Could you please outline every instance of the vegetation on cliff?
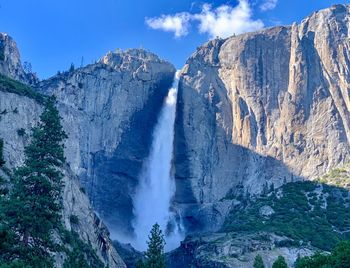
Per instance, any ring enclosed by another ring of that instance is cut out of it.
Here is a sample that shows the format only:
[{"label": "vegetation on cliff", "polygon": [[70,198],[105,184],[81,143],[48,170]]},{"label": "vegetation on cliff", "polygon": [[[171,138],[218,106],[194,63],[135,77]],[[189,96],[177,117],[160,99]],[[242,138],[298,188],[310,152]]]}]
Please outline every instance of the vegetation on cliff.
[{"label": "vegetation on cliff", "polygon": [[253,266],[253,268],[265,268],[265,267],[262,257],[259,255],[258,254],[255,258]]},{"label": "vegetation on cliff", "polygon": [[4,75],[0,74],[0,91],[12,93],[17,94],[21,96],[25,96],[32,99],[36,100],[39,104],[44,104],[45,100],[47,97],[39,93],[29,86],[18,81],[12,79]]},{"label": "vegetation on cliff", "polygon": [[284,257],[282,256],[278,256],[277,260],[273,263],[272,268],[288,268],[288,266],[286,262]]},{"label": "vegetation on cliff", "polygon": [[309,257],[299,258],[296,262],[295,267],[298,268],[346,268],[350,267],[350,241],[342,241],[329,255],[318,253]]},{"label": "vegetation on cliff", "polygon": [[[14,170],[8,193],[0,196],[0,268],[8,267],[45,268],[54,267],[53,252],[64,252],[67,256],[64,268],[87,267],[104,267],[89,245],[83,243],[75,233],[65,230],[61,222],[62,199],[61,195],[63,174],[62,167],[65,162],[63,141],[67,137],[61,125],[58,111],[55,107],[55,100],[51,97],[45,101],[44,110],[40,117],[40,123],[33,129],[31,142],[25,149],[25,160],[24,165]],[[2,148],[3,143],[0,142],[1,151],[0,164],[3,165]]]},{"label": "vegetation on cliff", "polygon": [[[286,184],[279,189],[267,193],[255,200],[247,201],[247,203],[239,209],[233,210],[225,223],[224,228],[225,231],[251,232],[260,231],[266,231],[275,233],[278,235],[289,237],[295,241],[289,244],[294,246],[311,244],[313,246],[323,250],[331,250],[336,244],[345,239],[350,238],[350,200],[349,193],[346,189],[313,182],[295,182]],[[268,208],[271,214],[264,214],[263,208]]]},{"label": "vegetation on cliff", "polygon": [[320,178],[318,180],[320,183],[330,185],[337,187],[340,187],[345,189],[350,190],[350,171],[349,173],[350,167],[350,163],[348,163],[341,167],[333,169],[331,171]]}]

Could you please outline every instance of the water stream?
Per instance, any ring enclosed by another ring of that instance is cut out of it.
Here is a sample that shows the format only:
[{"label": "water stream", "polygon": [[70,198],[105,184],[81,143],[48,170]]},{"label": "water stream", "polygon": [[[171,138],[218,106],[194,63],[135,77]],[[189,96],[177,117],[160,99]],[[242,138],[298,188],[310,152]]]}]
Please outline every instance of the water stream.
[{"label": "water stream", "polygon": [[143,251],[147,249],[147,244],[148,236],[153,224],[158,223],[165,234],[166,245],[164,250],[169,251],[179,246],[180,242],[183,238],[181,224],[176,213],[172,211],[171,202],[175,192],[175,182],[171,172],[173,152],[174,130],[174,124],[175,120],[178,80],[178,73],[177,73],[172,87],[169,91],[164,103],[153,133],[153,139],[150,154],[146,161],[140,176],[139,185],[133,200],[135,218],[133,222],[133,226],[135,234],[135,239],[132,244],[138,250]]}]

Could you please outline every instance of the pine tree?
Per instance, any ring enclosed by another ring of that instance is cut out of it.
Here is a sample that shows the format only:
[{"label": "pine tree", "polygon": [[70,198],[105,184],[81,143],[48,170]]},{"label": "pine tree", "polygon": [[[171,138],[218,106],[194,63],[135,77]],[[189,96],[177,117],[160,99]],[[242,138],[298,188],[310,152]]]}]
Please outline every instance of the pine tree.
[{"label": "pine tree", "polygon": [[265,268],[265,265],[264,265],[262,257],[259,255],[258,254],[255,258],[253,267],[256,268]]},{"label": "pine tree", "polygon": [[142,263],[144,262],[140,259],[136,262],[135,267],[136,268],[146,268],[145,263]]},{"label": "pine tree", "polygon": [[157,224],[154,224],[149,235],[148,248],[145,255],[146,259],[145,264],[144,262],[144,267],[151,268],[166,268],[165,264],[164,251],[165,242],[164,237],[160,228],[159,224],[155,223]]},{"label": "pine tree", "polygon": [[277,260],[273,263],[272,268],[288,268],[288,266],[286,262],[284,257],[282,256],[278,256]]},{"label": "pine tree", "polygon": [[86,260],[85,259],[84,253],[76,249],[73,249],[68,255],[63,266],[63,268],[77,268],[86,267],[90,267]]},{"label": "pine tree", "polygon": [[47,101],[45,105],[44,110],[40,117],[40,123],[33,130],[31,143],[25,149],[25,162],[23,166],[15,170],[12,190],[5,207],[6,223],[11,230],[10,235],[15,236],[15,242],[11,252],[8,253],[7,260],[17,259],[36,267],[52,267],[52,261],[48,252],[55,249],[55,245],[51,238],[52,232],[60,223],[61,197],[62,181],[63,175],[60,169],[65,161],[63,141],[67,137],[60,123],[60,117],[58,111],[55,107],[55,99],[51,97]]},{"label": "pine tree", "polygon": [[73,63],[71,63],[71,65],[69,69],[69,72],[73,72],[75,69],[75,67]]},{"label": "pine tree", "polygon": [[307,256],[302,258],[298,258],[295,264],[295,268],[331,268],[329,267],[336,268],[350,268],[350,241],[341,241],[335,248],[331,253],[332,254],[327,254],[317,253],[311,256]]}]

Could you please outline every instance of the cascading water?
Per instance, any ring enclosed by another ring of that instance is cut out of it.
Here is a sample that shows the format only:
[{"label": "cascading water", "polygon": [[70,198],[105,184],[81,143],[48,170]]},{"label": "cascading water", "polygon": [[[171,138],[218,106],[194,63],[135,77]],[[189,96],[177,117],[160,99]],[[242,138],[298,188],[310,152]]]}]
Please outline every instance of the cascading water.
[{"label": "cascading water", "polygon": [[177,219],[175,213],[171,211],[171,200],[175,192],[175,183],[171,171],[173,151],[174,129],[178,81],[178,73],[177,71],[173,85],[168,94],[163,105],[158,121],[153,133],[153,138],[150,155],[145,163],[140,178],[139,186],[133,199],[134,211],[135,218],[133,224],[135,235],[135,239],[132,244],[137,249],[143,251],[147,249],[147,244],[148,236],[153,224],[158,223],[165,234],[166,245],[164,250],[168,251],[178,247],[183,237],[181,225]]}]

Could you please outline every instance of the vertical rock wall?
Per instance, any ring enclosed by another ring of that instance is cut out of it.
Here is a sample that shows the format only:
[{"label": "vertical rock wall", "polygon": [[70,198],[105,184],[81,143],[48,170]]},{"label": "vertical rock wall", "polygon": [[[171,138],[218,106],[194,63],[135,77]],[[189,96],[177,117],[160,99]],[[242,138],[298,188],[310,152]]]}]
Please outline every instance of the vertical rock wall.
[{"label": "vertical rock wall", "polygon": [[188,60],[183,70],[179,90],[175,138],[176,148],[175,162],[177,185],[176,203],[183,208],[184,217],[190,229],[196,224],[203,224],[199,229],[217,229],[234,202],[228,201],[226,197],[237,197],[241,195],[258,194],[264,187],[272,185],[277,186],[289,181],[303,179],[314,179],[335,167],[349,161],[349,96],[350,80],[349,33],[350,5],[337,5],[328,9],[317,12],[302,21],[300,25],[294,24],[290,27],[276,27],[253,33],[248,33],[223,40],[219,39],[211,41],[199,48]]},{"label": "vertical rock wall", "polygon": [[64,73],[42,82],[40,86],[42,92],[55,95],[60,104],[59,109],[63,119],[63,123],[69,137],[66,152],[67,160],[75,174],[79,176],[89,196],[93,206],[108,226],[112,232],[130,233],[132,214],[132,195],[138,182],[138,177],[143,161],[147,157],[152,137],[153,128],[165,97],[172,83],[175,72],[173,65],[159,59],[156,55],[142,50],[137,49],[121,52],[109,53],[96,63],[74,71]]}]

